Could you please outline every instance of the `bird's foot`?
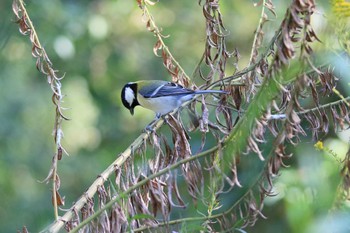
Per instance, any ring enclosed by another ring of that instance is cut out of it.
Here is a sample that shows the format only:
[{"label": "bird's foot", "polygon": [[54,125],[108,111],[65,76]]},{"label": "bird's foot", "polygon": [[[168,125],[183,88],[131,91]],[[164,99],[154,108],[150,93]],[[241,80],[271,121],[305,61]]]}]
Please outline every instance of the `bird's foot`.
[{"label": "bird's foot", "polygon": [[153,127],[153,124],[150,124],[146,126],[143,130],[144,133],[155,133],[155,131]]}]

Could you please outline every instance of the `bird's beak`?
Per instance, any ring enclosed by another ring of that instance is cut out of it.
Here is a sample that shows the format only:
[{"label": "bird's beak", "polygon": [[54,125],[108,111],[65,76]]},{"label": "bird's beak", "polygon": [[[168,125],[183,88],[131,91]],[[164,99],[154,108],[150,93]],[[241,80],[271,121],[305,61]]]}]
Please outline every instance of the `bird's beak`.
[{"label": "bird's beak", "polygon": [[134,115],[134,108],[131,108],[130,111],[131,115]]}]

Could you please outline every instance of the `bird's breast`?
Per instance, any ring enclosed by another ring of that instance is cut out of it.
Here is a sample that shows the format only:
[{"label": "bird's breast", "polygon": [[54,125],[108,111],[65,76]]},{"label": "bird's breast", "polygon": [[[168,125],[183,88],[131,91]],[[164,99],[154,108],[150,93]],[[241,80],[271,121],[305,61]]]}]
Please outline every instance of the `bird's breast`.
[{"label": "bird's breast", "polygon": [[184,102],[188,101],[193,98],[193,95],[175,96],[167,96],[152,98],[145,98],[141,95],[139,93],[137,97],[139,104],[143,107],[151,110],[162,115],[166,114],[181,106]]}]

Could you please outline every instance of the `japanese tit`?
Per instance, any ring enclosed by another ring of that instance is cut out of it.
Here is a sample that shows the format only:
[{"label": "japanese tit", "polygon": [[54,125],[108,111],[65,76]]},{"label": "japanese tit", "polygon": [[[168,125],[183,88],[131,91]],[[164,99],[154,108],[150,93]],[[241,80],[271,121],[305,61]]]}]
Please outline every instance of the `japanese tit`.
[{"label": "japanese tit", "polygon": [[192,99],[195,95],[211,93],[226,94],[228,93],[226,91],[216,90],[192,90],[184,87],[178,84],[171,82],[159,80],[142,80],[140,81],[127,83],[123,88],[121,93],[121,97],[123,105],[129,110],[132,115],[134,114],[134,108],[139,105],[143,107],[151,110],[155,112],[157,118],[170,112],[180,107],[183,103],[188,101]]}]

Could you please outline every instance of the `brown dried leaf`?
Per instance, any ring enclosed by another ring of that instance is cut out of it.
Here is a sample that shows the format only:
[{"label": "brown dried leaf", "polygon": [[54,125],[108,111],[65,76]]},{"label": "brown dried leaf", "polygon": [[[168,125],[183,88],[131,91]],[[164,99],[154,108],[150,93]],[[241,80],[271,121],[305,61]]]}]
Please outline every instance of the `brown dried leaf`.
[{"label": "brown dried leaf", "polygon": [[265,139],[264,136],[265,132],[265,128],[267,124],[267,122],[262,119],[258,120],[255,120],[256,123],[253,132],[253,139],[259,143],[265,143]]},{"label": "brown dried leaf", "polygon": [[268,0],[265,2],[265,6],[276,18],[275,6],[273,4],[272,0]]},{"label": "brown dried leaf", "polygon": [[[65,199],[64,197],[62,198],[57,189],[56,191],[56,200],[57,206],[64,206],[64,199]],[[52,195],[52,203],[54,206],[54,198]]]},{"label": "brown dried leaf", "polygon": [[329,127],[329,121],[327,116],[325,112],[323,111],[322,110],[321,116],[322,116],[321,131],[324,133],[328,133]]},{"label": "brown dried leaf", "polygon": [[26,20],[26,15],[23,15],[19,21],[17,21],[19,25],[19,30],[22,35],[27,35],[29,34],[31,30]]},{"label": "brown dried leaf", "polygon": [[143,0],[136,0],[139,8],[143,9]]},{"label": "brown dried leaf", "polygon": [[311,27],[309,28],[308,29],[306,33],[306,38],[305,38],[307,42],[313,42],[315,40],[319,41],[320,42],[321,42],[319,38],[317,36],[313,29]]},{"label": "brown dried leaf", "polygon": [[[168,191],[169,200],[172,206],[174,206],[184,208],[187,206],[181,197],[178,187],[178,182],[176,181],[176,177],[177,177],[175,174],[174,179],[169,186],[169,193]],[[176,198],[179,204],[174,204],[174,203],[170,197],[171,197],[171,193],[173,190],[174,194],[175,192]]]},{"label": "brown dried leaf", "polygon": [[162,213],[165,219],[167,219],[170,212],[170,207],[171,209],[170,203],[168,197],[164,192],[164,188],[166,184],[157,178],[149,182],[149,189],[152,207],[153,213],[155,217],[158,209],[162,212]]},{"label": "brown dried leaf", "polygon": [[331,111],[332,123],[334,132],[336,132],[338,127],[337,126],[337,117],[339,117],[337,112],[336,111],[335,107],[333,106],[330,107]]},{"label": "brown dried leaf", "polygon": [[146,24],[146,27],[148,31],[153,32],[154,30],[155,29],[151,27],[151,20],[149,19]]},{"label": "brown dried leaf", "polygon": [[232,97],[235,104],[236,109],[239,110],[240,110],[241,105],[242,101],[242,96],[240,88],[241,87],[233,86],[233,90],[230,92]]},{"label": "brown dried leaf", "polygon": [[168,122],[169,125],[172,132],[174,144],[175,154],[178,156],[176,157],[185,158],[192,154],[191,149],[190,143],[188,141],[188,136],[186,132],[180,122],[175,119],[172,115],[169,115]]},{"label": "brown dried leaf", "polygon": [[265,160],[262,154],[262,153],[259,148],[257,144],[253,138],[251,137],[249,137],[248,140],[248,146],[254,153],[258,154],[260,160],[263,161]]},{"label": "brown dried leaf", "polygon": [[57,150],[57,159],[60,160],[62,159],[63,150],[61,146],[59,146]]},{"label": "brown dried leaf", "polygon": [[314,81],[311,81],[309,85],[310,85],[312,93],[313,100],[316,106],[320,105],[319,104],[319,102],[318,91],[316,89],[316,85]]},{"label": "brown dried leaf", "polygon": [[156,56],[160,57],[160,56],[157,51],[161,49],[162,49],[162,42],[159,40],[157,40],[157,41],[153,48],[153,52]]},{"label": "brown dried leaf", "polygon": [[187,163],[182,166],[183,173],[187,186],[189,193],[193,199],[194,203],[195,206],[197,202],[197,195],[200,194],[200,196],[203,192],[204,178],[200,164],[198,161],[192,161],[188,163]]},{"label": "brown dried leaf", "polygon": [[208,3],[206,3],[205,5],[204,3],[203,10],[203,14],[207,21],[212,22],[210,23],[215,23],[214,17],[212,16],[210,12],[211,12],[211,9]]},{"label": "brown dried leaf", "polygon": [[17,19],[20,19],[21,18],[20,14],[21,10],[19,6],[18,0],[14,0],[12,3],[12,9]]},{"label": "brown dried leaf", "polygon": [[232,176],[231,180],[232,181],[228,183],[233,187],[235,185],[239,186],[237,187],[242,187],[242,186],[239,181],[238,176],[237,165],[239,162],[239,157],[235,158],[234,158],[232,163],[230,167],[230,171]]},{"label": "brown dried leaf", "polygon": [[279,130],[278,125],[278,121],[274,120],[270,120],[269,119],[268,124],[267,126],[270,131],[275,138],[278,134]]},{"label": "brown dried leaf", "polygon": [[304,116],[311,126],[311,130],[313,135],[313,139],[316,140],[318,139],[318,131],[321,125],[319,120],[315,113],[314,112],[310,112],[304,115]]},{"label": "brown dried leaf", "polygon": [[164,154],[160,144],[160,139],[156,133],[151,133],[150,138],[151,144],[152,144],[155,151],[155,154],[154,159],[150,160],[149,163],[150,171],[151,169],[152,173],[155,173],[160,170],[160,168],[162,161],[164,157]]}]

